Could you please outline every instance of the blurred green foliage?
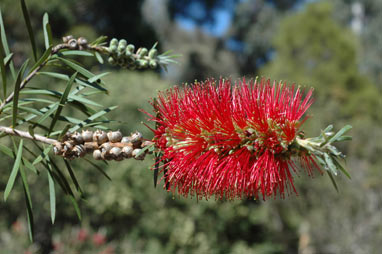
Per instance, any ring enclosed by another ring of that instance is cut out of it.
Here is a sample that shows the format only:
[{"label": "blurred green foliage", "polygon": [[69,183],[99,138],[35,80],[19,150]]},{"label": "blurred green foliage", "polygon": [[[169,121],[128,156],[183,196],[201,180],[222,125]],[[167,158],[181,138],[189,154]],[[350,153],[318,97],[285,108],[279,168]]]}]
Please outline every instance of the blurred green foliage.
[{"label": "blurred green foliage", "polygon": [[[382,190],[382,136],[381,91],[378,82],[378,61],[370,60],[378,55],[372,49],[378,47],[371,40],[379,34],[368,31],[378,22],[371,18],[365,29],[368,35],[355,35],[344,24],[350,14],[343,14],[343,19],[339,20],[339,6],[321,0],[296,9],[290,1],[282,1],[284,5],[271,5],[265,1],[245,1],[237,4],[234,22],[229,34],[245,44],[244,51],[234,52],[223,46],[222,40],[197,32],[186,32],[176,26],[172,21],[159,23],[151,29],[139,12],[143,1],[134,1],[127,14],[118,9],[119,1],[111,4],[106,1],[32,1],[27,1],[40,43],[42,36],[38,29],[42,14],[45,10],[52,14],[52,27],[56,37],[71,33],[92,37],[99,33],[108,35],[123,34],[134,42],[143,41],[147,47],[160,37],[160,45],[184,54],[181,65],[170,68],[168,76],[178,82],[163,79],[158,73],[148,72],[113,71],[103,79],[108,85],[111,95],[99,97],[105,106],[119,105],[108,117],[118,120],[109,127],[128,133],[139,129],[148,138],[152,134],[141,122],[147,118],[139,109],[150,111],[149,101],[157,92],[173,85],[208,76],[230,75],[236,77],[241,74],[262,75],[315,88],[315,102],[309,112],[313,117],[305,123],[307,135],[317,135],[320,129],[333,122],[337,128],[347,123],[352,125],[353,141],[341,149],[348,155],[347,166],[352,176],[350,181],[343,176],[339,177],[340,194],[336,193],[328,179],[317,175],[313,179],[303,176],[297,177],[298,197],[291,196],[284,200],[269,200],[265,202],[250,200],[228,202],[187,199],[169,194],[159,186],[154,190],[152,173],[149,168],[155,162],[148,160],[143,162],[131,161],[100,163],[112,180],[107,179],[85,162],[76,161],[73,168],[85,194],[78,196],[84,219],[79,222],[69,200],[65,198],[57,200],[57,216],[55,226],[50,225],[47,182],[36,181],[36,176],[29,175],[36,214],[37,243],[32,245],[27,240],[27,234],[15,233],[14,222],[25,221],[24,206],[21,184],[14,189],[8,203],[0,202],[0,250],[17,253],[28,248],[36,253],[49,253],[57,240],[69,246],[70,238],[81,227],[91,232],[102,230],[115,253],[251,253],[269,254],[296,253],[302,254],[320,253],[344,253],[371,254],[378,253],[382,234],[381,194]],[[1,1],[7,31],[13,37],[13,50],[24,55],[28,44],[25,27],[21,20],[19,7],[9,0]],[[9,170],[12,161],[2,155],[0,164],[3,171]],[[4,189],[9,174],[0,174],[0,195]],[[351,8],[352,1],[340,1],[342,10]],[[65,253],[78,253],[80,247],[74,246]],[[365,6],[378,6],[378,0],[370,1]],[[52,81],[41,79],[42,85],[50,86]],[[375,13],[368,11],[366,17],[379,17]],[[371,66],[365,69],[360,65],[365,62]],[[169,8],[170,12],[170,17],[177,8]],[[101,67],[94,66],[95,72]],[[131,24],[125,20],[135,20]],[[167,28],[159,25],[168,24]]]}]

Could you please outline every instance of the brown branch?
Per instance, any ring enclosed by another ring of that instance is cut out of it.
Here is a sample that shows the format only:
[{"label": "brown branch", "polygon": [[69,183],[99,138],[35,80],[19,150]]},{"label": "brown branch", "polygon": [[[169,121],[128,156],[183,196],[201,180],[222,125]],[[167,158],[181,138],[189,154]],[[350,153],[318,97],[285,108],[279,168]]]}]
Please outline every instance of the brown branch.
[{"label": "brown branch", "polygon": [[34,135],[32,136],[29,132],[17,130],[9,127],[1,126],[0,127],[0,132],[3,132],[10,135],[17,136],[28,139],[37,141],[48,144],[52,144],[55,145],[59,143],[57,140],[49,138],[39,135]]}]

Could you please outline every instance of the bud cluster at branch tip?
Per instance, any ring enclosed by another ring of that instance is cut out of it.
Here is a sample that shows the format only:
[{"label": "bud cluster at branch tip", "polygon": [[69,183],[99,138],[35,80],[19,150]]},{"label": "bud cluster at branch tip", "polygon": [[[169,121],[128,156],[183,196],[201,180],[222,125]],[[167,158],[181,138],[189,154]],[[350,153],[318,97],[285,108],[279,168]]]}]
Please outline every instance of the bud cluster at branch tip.
[{"label": "bud cluster at branch tip", "polygon": [[120,131],[111,131],[107,132],[100,130],[93,131],[87,130],[83,130],[81,133],[77,132],[69,133],[71,132],[66,133],[61,140],[54,145],[54,152],[56,155],[60,155],[67,159],[72,159],[84,156],[89,153],[93,153],[93,158],[97,160],[113,160],[120,161],[124,159],[131,158],[142,161],[147,153],[151,153],[150,148],[153,148],[153,143],[150,141],[144,141],[141,132],[135,132],[128,136],[123,136]]},{"label": "bud cluster at branch tip", "polygon": [[156,44],[149,50],[143,47],[138,49],[135,53],[135,46],[131,44],[127,44],[127,42],[124,38],[118,41],[115,37],[110,42],[110,44],[107,50],[109,53],[108,62],[113,65],[118,65],[125,68],[130,69],[145,69],[149,67],[153,69],[157,68],[159,64],[158,52],[156,48]]}]

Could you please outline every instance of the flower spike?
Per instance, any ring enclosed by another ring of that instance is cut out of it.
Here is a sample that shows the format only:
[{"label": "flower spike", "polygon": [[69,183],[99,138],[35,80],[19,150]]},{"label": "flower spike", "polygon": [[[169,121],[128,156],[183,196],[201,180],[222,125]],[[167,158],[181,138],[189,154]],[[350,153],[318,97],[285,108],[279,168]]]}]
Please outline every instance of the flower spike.
[{"label": "flower spike", "polygon": [[[318,165],[324,163],[324,169],[332,159],[334,165],[337,161],[329,151],[335,146],[317,148],[316,140],[305,139],[300,128],[305,119],[303,116],[312,103],[312,88],[308,91],[304,98],[302,89],[280,83],[272,82],[263,78],[259,81],[249,81],[243,80],[232,85],[230,80],[222,79],[218,81],[211,79],[180,88],[176,87],[160,93],[153,104],[156,116],[150,115],[152,121],[156,122],[153,142],[161,154],[162,170],[165,174],[166,189],[184,196],[193,195],[208,198],[212,196],[229,199],[247,197],[258,198],[262,196],[264,200],[268,197],[279,195],[284,198],[286,193],[297,192],[293,183],[293,174],[297,172],[297,161],[311,176],[315,170],[321,172]],[[154,167],[158,168],[159,160]]]}]

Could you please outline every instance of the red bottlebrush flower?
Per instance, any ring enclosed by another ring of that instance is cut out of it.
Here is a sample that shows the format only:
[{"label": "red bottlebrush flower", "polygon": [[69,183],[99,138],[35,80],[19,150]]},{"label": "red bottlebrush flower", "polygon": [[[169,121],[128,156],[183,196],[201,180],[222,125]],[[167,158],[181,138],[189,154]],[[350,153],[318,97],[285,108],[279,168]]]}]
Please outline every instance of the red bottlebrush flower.
[{"label": "red bottlebrush flower", "polygon": [[313,167],[317,167],[313,156],[294,148],[296,138],[303,133],[299,129],[304,121],[302,117],[311,104],[312,89],[303,97],[303,92],[294,86],[289,87],[281,83],[271,85],[270,80],[252,81],[248,82],[244,79],[232,86],[230,80],[221,79],[217,82],[213,80],[187,85],[183,88],[174,88],[161,93],[153,104],[157,115],[150,118],[158,124],[154,132],[154,142],[162,154],[161,160],[163,164],[162,169],[168,190],[185,196],[192,195],[203,196],[207,198],[213,195],[217,198],[232,198],[245,196],[258,198],[260,193],[263,198],[279,194],[283,197],[292,190],[297,193],[294,187],[292,172],[298,170],[291,156],[299,157],[302,166],[310,175]]}]

